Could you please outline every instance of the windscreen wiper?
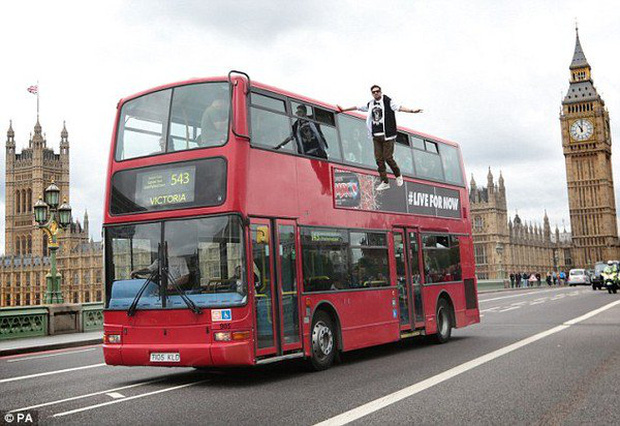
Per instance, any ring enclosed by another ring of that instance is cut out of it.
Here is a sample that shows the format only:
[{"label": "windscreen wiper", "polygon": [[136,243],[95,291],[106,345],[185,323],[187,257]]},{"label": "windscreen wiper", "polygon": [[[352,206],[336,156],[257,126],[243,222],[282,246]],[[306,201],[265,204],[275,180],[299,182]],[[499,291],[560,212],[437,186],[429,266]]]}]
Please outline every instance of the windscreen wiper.
[{"label": "windscreen wiper", "polygon": [[150,282],[157,284],[153,280],[158,273],[158,271],[156,270],[149,275],[144,283],[134,298],[131,305],[127,311],[127,316],[133,316],[136,310],[139,301],[142,295],[148,286]]},{"label": "windscreen wiper", "polygon": [[168,282],[172,284],[179,295],[189,308],[196,314],[202,314],[202,310],[184,293],[176,281],[171,275],[169,271],[168,258],[168,248],[167,241],[164,241],[163,251],[163,255],[164,261],[162,268],[162,272]]},{"label": "windscreen wiper", "polygon": [[196,314],[202,314],[202,310],[186,295],[176,281],[171,275],[166,267],[165,272],[169,282],[173,284],[174,288],[182,299],[192,311]]}]

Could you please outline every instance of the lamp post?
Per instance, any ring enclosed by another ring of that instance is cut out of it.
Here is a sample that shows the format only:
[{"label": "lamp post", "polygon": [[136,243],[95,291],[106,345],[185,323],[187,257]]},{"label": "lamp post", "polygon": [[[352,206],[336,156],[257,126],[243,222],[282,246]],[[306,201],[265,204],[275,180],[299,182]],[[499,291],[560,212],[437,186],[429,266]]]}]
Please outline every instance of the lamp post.
[{"label": "lamp post", "polygon": [[56,255],[59,245],[57,237],[61,229],[64,229],[71,224],[71,208],[65,198],[59,207],[60,190],[53,181],[44,192],[45,202],[40,196],[38,201],[34,205],[34,216],[39,228],[42,229],[48,238],[48,248],[51,253],[51,269],[50,273],[46,275],[46,284],[45,303],[50,304],[64,302],[61,289],[61,275],[57,273],[56,262]]}]

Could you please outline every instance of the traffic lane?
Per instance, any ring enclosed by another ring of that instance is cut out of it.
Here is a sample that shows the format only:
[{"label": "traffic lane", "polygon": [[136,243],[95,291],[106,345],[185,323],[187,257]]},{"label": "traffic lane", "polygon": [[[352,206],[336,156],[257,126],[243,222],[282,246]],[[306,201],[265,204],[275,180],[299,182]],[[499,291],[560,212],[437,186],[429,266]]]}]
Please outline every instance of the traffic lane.
[{"label": "traffic lane", "polygon": [[[91,407],[112,404],[121,400],[131,401],[135,398],[145,398],[152,395],[163,395],[171,391],[198,383],[206,379],[203,374],[190,370],[181,371],[177,369],[175,373],[159,377],[152,377],[146,380],[136,381],[131,384],[124,383],[123,387],[99,390],[95,392],[81,395],[76,397],[56,399],[43,405],[19,407],[17,411],[25,413],[35,409],[39,414],[39,419],[45,422],[62,419],[67,415]],[[90,422],[97,424],[103,423],[99,418],[101,412],[94,411],[95,415]],[[151,402],[154,401],[159,404],[167,400],[151,398]],[[125,422],[134,416],[133,408],[129,417],[124,417]],[[145,421],[153,423],[151,416],[146,416]],[[184,406],[181,401],[180,407]],[[76,418],[72,416],[67,419]]]},{"label": "traffic lane", "polygon": [[617,319],[620,314],[620,306],[616,306],[589,319],[508,354],[358,420],[357,424],[415,423],[504,424],[620,424],[620,417],[616,396],[608,392],[620,377],[620,326]]},{"label": "traffic lane", "polygon": [[[524,321],[516,328],[510,318],[517,314],[511,310],[502,317],[508,325],[482,324],[456,331],[454,340],[446,345],[434,345],[424,338],[345,354],[345,362],[329,371],[311,374],[301,372],[300,363],[282,364],[268,368],[227,371],[209,378],[209,382],[165,394],[167,403],[162,405],[162,399],[156,396],[100,408],[75,415],[79,422],[95,419],[101,417],[112,423],[122,421],[124,413],[137,411],[151,412],[155,418],[163,424],[178,421],[181,415],[183,422],[192,423],[196,418],[213,423],[312,423],[316,422],[440,373],[448,369],[548,328],[550,321]],[[562,314],[556,321],[556,325],[575,317],[575,313],[585,313],[591,310],[593,298],[561,299],[558,311]],[[167,409],[169,403],[183,407],[182,413]],[[529,311],[541,311],[541,306],[529,307]],[[73,416],[66,416],[62,421],[72,421]],[[596,307],[610,301],[601,299]]]},{"label": "traffic lane", "polygon": [[187,375],[191,378],[195,370],[191,368],[119,367],[105,366],[100,362],[87,369],[69,371],[45,376],[40,376],[8,382],[0,383],[0,410],[13,410],[51,402],[67,398],[78,397],[100,391],[117,388],[154,380],[169,381],[174,381],[175,377]]},{"label": "traffic lane", "polygon": [[44,372],[84,366],[103,362],[103,355],[101,345],[90,346],[24,354],[8,356],[0,358],[0,380],[13,377],[16,377]]}]

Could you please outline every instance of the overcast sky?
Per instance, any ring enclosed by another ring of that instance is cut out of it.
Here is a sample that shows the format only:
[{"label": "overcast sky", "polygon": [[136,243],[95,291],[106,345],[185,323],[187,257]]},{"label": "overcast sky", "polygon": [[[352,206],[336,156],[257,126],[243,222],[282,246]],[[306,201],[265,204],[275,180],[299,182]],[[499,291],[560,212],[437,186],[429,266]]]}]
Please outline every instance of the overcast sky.
[{"label": "overcast sky", "polygon": [[[473,173],[478,183],[485,185],[489,165],[497,179],[500,169],[505,179],[510,216],[517,210],[523,219],[541,223],[545,208],[553,226],[569,220],[564,158],[562,153],[559,116],[561,101],[568,89],[569,68],[575,46],[575,23],[578,19],[581,44],[592,69],[594,83],[610,111],[613,143],[620,144],[620,55],[616,54],[620,40],[620,5],[614,1],[453,1],[419,0],[378,2],[357,0],[341,1],[127,1],[83,2],[85,1],[24,1],[0,2],[2,57],[0,88],[0,128],[3,141],[12,118],[18,150],[26,146],[36,120],[36,97],[26,92],[26,87],[40,82],[40,120],[49,145],[57,151],[64,119],[71,144],[71,202],[75,216],[81,219],[88,208],[93,238],[100,239],[107,158],[117,101],[122,97],[159,85],[192,77],[225,75],[231,69],[243,70],[256,80],[327,102],[345,105],[358,104],[369,99],[369,86],[376,83],[405,106],[424,109],[424,114],[398,114],[399,124],[461,143],[468,181]],[[616,183],[616,199],[620,199],[619,148],[614,146],[613,160]],[[2,171],[0,215],[4,218],[4,175]],[[0,231],[0,254],[4,251],[4,219]],[[1,150],[0,164],[5,165],[5,149]]]}]

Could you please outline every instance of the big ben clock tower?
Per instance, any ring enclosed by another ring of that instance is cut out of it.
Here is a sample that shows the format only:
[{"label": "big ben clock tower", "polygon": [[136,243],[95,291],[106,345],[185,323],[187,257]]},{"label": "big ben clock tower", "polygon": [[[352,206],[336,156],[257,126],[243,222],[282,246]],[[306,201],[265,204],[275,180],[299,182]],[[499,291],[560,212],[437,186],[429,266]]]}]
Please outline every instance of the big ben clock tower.
[{"label": "big ben clock tower", "polygon": [[611,141],[609,115],[604,102],[594,87],[590,68],[581,46],[577,28],[574,54],[570,67],[570,84],[568,92],[562,103],[562,111],[560,116],[563,151],[565,158],[573,248],[573,263],[578,267],[591,267],[598,261],[620,258],[613,179],[611,161]]}]

